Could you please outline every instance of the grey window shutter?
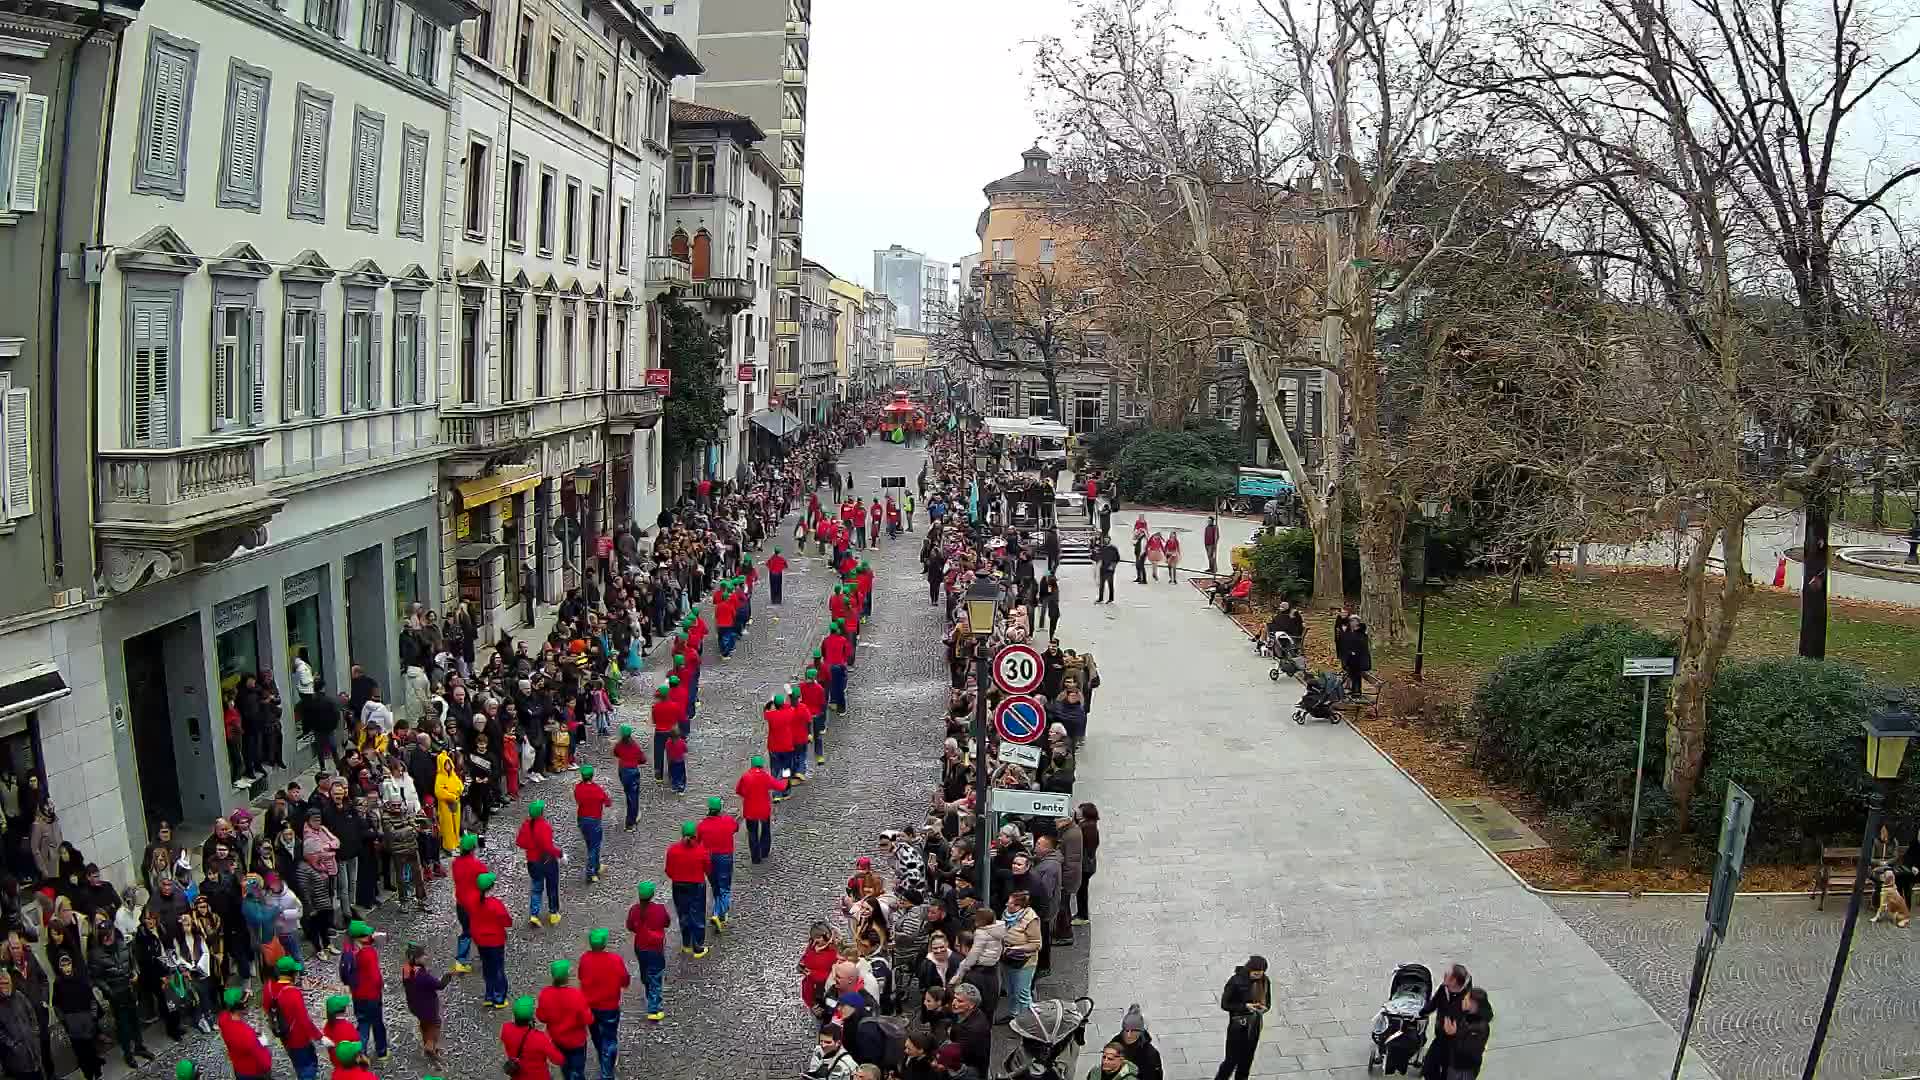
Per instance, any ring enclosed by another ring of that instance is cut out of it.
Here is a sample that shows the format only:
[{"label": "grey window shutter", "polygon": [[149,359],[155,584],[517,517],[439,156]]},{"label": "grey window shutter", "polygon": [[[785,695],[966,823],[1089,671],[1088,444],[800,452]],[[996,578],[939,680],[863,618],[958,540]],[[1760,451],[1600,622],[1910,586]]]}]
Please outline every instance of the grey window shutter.
[{"label": "grey window shutter", "polygon": [[291,419],[302,414],[302,403],[299,397],[299,379],[303,358],[300,354],[300,346],[296,337],[296,312],[290,308],[283,310],[283,349],[282,353],[283,381],[282,419]]},{"label": "grey window shutter", "polygon": [[13,165],[10,200],[11,210],[18,212],[38,212],[44,152],[45,129],[48,112],[48,98],[42,95],[26,94],[20,98],[17,148]]},{"label": "grey window shutter", "polygon": [[266,415],[266,367],[264,359],[265,315],[263,308],[255,307],[249,313],[251,376],[249,382],[249,424],[258,425],[264,422]]},{"label": "grey window shutter", "polygon": [[358,369],[360,357],[358,347],[361,336],[356,313],[350,310],[345,314],[343,361],[343,411],[352,411],[360,407],[362,390],[359,384],[361,379]]},{"label": "grey window shutter", "polygon": [[324,309],[315,308],[314,316],[313,355],[309,357],[309,371],[311,375],[313,397],[310,415],[320,417],[328,416],[328,403],[326,383],[328,365],[327,360],[326,334],[327,322]]},{"label": "grey window shutter", "polygon": [[33,483],[30,390],[26,388],[13,388],[6,391],[4,397],[5,512],[7,517],[15,519],[31,515],[33,506]]},{"label": "grey window shutter", "polygon": [[414,404],[425,404],[428,378],[426,331],[427,324],[425,316],[416,316],[412,343],[414,354]]},{"label": "grey window shutter", "polygon": [[224,309],[216,303],[212,310],[210,341],[211,349],[211,402],[213,427],[217,429],[224,428],[232,414],[230,357],[225,336]]},{"label": "grey window shutter", "polygon": [[380,372],[385,356],[382,346],[382,329],[377,310],[370,315],[368,322],[371,334],[371,344],[366,374],[368,385],[363,389],[365,408],[372,409],[380,408]]},{"label": "grey window shutter", "polygon": [[182,172],[188,65],[185,58],[172,51],[160,50],[153,56],[156,67],[152,108],[152,138],[146,150],[146,171],[151,177],[176,180]]}]

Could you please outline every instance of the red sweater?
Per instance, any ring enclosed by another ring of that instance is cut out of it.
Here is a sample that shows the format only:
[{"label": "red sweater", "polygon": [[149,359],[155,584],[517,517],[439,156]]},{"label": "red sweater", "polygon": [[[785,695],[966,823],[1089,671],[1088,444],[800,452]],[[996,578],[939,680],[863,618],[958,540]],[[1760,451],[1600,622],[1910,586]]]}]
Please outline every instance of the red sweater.
[{"label": "red sweater", "polygon": [[276,1007],[280,1010],[289,1032],[283,1044],[288,1050],[308,1047],[318,1040],[321,1034],[307,1010],[304,996],[299,986],[293,983],[282,982],[274,985],[271,991]]},{"label": "red sweater", "polygon": [[512,925],[513,918],[504,905],[497,897],[487,896],[471,908],[469,921],[472,940],[477,946],[492,947],[502,947],[506,944],[508,928]]},{"label": "red sweater", "polygon": [[336,1067],[331,1074],[331,1080],[378,1080],[376,1074],[369,1069],[358,1066],[351,1067]]},{"label": "red sweater", "polygon": [[769,707],[762,710],[767,729],[767,747],[770,753],[777,754],[788,752],[793,748],[791,742],[791,732],[784,708]]},{"label": "red sweater", "polygon": [[637,903],[631,907],[625,924],[634,937],[634,950],[646,952],[664,952],[666,932],[672,922],[664,904],[652,902]]},{"label": "red sweater", "polygon": [[838,633],[827,635],[821,646],[822,657],[829,666],[844,666],[850,657],[850,643],[845,635]]},{"label": "red sweater", "polygon": [[828,604],[830,613],[834,618],[842,618],[846,615],[848,603],[845,596],[838,592],[834,592],[830,597]]},{"label": "red sweater", "polygon": [[217,1022],[235,1077],[266,1077],[272,1074],[272,1058],[269,1050],[254,1030],[237,1011],[223,1011],[219,1016]]},{"label": "red sweater", "polygon": [[738,602],[730,597],[725,597],[716,602],[715,607],[716,624],[724,628],[732,628],[736,625],[738,606]]},{"label": "red sweater", "polygon": [[555,842],[551,824],[544,817],[528,819],[521,824],[516,837],[516,845],[524,851],[528,862],[533,863],[559,858],[561,852]]},{"label": "red sweater", "polygon": [[766,567],[769,574],[777,575],[784,573],[788,565],[788,561],[782,555],[776,554],[766,562]]},{"label": "red sweater", "polygon": [[562,1067],[565,1061],[546,1034],[533,1025],[522,1026],[516,1023],[508,1023],[501,1028],[501,1040],[504,1053],[518,1063],[517,1080],[545,1080],[549,1077],[548,1066]]},{"label": "red sweater", "polygon": [[789,726],[790,738],[790,748],[797,750],[805,748],[810,738],[813,712],[802,701],[789,705],[785,710]]},{"label": "red sweater", "polygon": [[464,853],[453,859],[451,873],[454,885],[457,907],[470,913],[480,896],[476,878],[487,870],[486,864],[477,856]]},{"label": "red sweater", "polygon": [[577,965],[581,990],[589,1008],[596,1010],[619,1010],[622,992],[631,984],[631,974],[623,958],[614,952],[605,950],[590,950],[580,957]]},{"label": "red sweater", "polygon": [[738,828],[738,821],[729,814],[710,814],[700,821],[696,828],[696,837],[711,855],[733,855],[735,848],[735,838]]},{"label": "red sweater", "polygon": [[736,785],[736,794],[742,799],[742,816],[747,820],[769,821],[772,813],[771,793],[778,791],[786,791],[787,782],[773,776],[763,768],[749,768],[740,778]]},{"label": "red sweater", "polygon": [[660,732],[675,730],[685,718],[684,705],[674,700],[673,693],[680,688],[674,688],[665,700],[657,700],[650,710],[655,730]]},{"label": "red sweater", "polygon": [[360,946],[353,949],[355,982],[351,989],[351,995],[355,1001],[379,1001],[382,996],[382,979],[379,954],[373,946]]},{"label": "red sweater", "polygon": [[359,1040],[359,1032],[355,1021],[347,1016],[343,1015],[327,1021],[322,1030],[323,1035],[335,1044],[328,1048],[328,1056],[337,1076],[342,1065],[337,1055],[337,1046],[343,1042]]},{"label": "red sweater", "polygon": [[575,785],[574,792],[578,817],[585,818],[600,819],[604,810],[612,803],[608,793],[598,784],[592,781],[583,781]]},{"label": "red sweater", "polygon": [[707,849],[696,842],[684,841],[671,844],[665,852],[665,874],[672,883],[704,883],[710,863]]},{"label": "red sweater", "polygon": [[817,679],[812,681],[802,681],[799,687],[802,701],[808,708],[812,714],[817,715],[824,710],[827,698],[827,692],[824,682]]},{"label": "red sweater", "polygon": [[592,1018],[586,998],[580,989],[572,986],[548,986],[541,991],[537,999],[536,1019],[546,1027],[553,1043],[564,1052],[584,1047]]},{"label": "red sweater", "polygon": [[623,768],[636,768],[647,760],[643,749],[637,740],[623,740],[616,742],[613,753],[619,766]]}]

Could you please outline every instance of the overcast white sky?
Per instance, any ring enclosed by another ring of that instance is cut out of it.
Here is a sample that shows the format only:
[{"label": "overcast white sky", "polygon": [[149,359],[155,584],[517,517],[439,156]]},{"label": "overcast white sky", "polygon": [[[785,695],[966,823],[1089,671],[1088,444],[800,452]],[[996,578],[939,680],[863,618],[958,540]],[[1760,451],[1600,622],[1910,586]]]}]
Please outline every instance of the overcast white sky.
[{"label": "overcast white sky", "polygon": [[804,254],[844,278],[872,286],[872,252],[895,242],[949,262],[977,249],[974,224],[985,203],[981,186],[1020,167],[1019,155],[1041,132],[1026,90],[1027,40],[1066,30],[1070,16],[1066,0],[969,0],[960,4],[915,0],[814,0],[810,59]]}]

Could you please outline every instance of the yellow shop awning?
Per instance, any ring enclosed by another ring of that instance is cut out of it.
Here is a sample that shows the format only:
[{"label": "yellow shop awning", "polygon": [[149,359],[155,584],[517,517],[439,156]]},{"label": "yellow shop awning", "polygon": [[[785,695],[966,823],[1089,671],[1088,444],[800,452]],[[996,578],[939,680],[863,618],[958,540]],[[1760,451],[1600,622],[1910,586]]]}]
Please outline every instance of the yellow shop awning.
[{"label": "yellow shop awning", "polygon": [[462,508],[470,508],[490,503],[535,487],[543,480],[542,473],[537,469],[522,473],[494,474],[456,483],[455,487]]}]

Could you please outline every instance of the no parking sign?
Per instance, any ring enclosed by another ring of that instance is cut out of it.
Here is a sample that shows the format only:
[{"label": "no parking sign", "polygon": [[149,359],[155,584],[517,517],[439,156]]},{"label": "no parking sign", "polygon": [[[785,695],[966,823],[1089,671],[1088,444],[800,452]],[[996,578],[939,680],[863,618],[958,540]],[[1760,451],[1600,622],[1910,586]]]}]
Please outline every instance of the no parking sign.
[{"label": "no parking sign", "polygon": [[1018,744],[1028,744],[1038,741],[1045,728],[1046,718],[1045,707],[1039,699],[1030,695],[1021,694],[1007,697],[995,707],[994,720],[1001,739]]}]

